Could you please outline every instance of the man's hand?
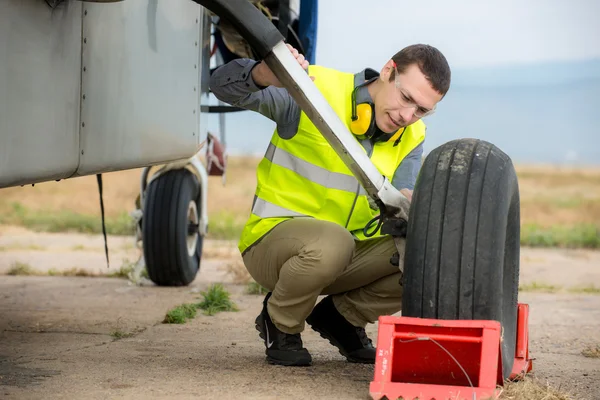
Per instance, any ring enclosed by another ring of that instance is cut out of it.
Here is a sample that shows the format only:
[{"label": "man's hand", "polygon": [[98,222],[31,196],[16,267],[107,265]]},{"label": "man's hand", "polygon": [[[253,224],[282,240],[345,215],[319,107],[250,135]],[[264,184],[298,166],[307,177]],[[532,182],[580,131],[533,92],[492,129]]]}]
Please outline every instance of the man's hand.
[{"label": "man's hand", "polygon": [[[252,77],[254,81],[257,85],[265,87],[270,86],[283,87],[283,86],[275,75],[266,63],[262,62],[254,68],[253,67],[252,73]],[[287,46],[290,50],[296,59],[298,63],[303,69],[308,70],[309,62],[294,48],[291,45],[287,44]],[[314,80],[314,76],[310,78]]]},{"label": "man's hand", "polygon": [[400,192],[410,201],[408,202],[412,202],[412,197],[413,191],[405,188],[406,189],[400,189]]}]

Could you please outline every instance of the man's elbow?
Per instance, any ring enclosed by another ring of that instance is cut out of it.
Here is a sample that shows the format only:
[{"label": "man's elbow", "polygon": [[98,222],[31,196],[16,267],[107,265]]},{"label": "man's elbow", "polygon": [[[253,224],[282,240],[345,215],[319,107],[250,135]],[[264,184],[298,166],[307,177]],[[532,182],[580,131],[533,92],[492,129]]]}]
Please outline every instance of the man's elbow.
[{"label": "man's elbow", "polygon": [[217,99],[222,100],[222,94],[220,90],[221,87],[220,82],[220,72],[219,70],[223,67],[222,66],[217,68],[211,73],[209,81],[209,90],[214,94]]}]

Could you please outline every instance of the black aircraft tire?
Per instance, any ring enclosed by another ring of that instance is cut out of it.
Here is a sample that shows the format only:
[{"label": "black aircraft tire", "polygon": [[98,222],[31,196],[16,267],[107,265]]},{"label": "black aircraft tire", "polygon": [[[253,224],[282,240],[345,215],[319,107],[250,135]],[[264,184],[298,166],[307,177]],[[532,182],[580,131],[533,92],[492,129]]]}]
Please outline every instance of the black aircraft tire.
[{"label": "black aircraft tire", "polygon": [[194,280],[200,268],[203,241],[203,237],[197,232],[191,232],[195,223],[197,227],[200,215],[200,186],[195,176],[187,168],[169,171],[150,182],[146,191],[142,222],[142,237],[145,262],[149,277],[158,286],[186,286]]},{"label": "black aircraft tire", "polygon": [[408,222],[404,266],[402,316],[442,319],[490,320],[500,321],[502,328],[502,355],[503,375],[506,380],[510,375],[515,357],[520,241],[520,209],[518,181],[511,159],[497,147],[485,141],[472,139],[462,139],[449,142],[433,150],[426,158],[416,183]]}]

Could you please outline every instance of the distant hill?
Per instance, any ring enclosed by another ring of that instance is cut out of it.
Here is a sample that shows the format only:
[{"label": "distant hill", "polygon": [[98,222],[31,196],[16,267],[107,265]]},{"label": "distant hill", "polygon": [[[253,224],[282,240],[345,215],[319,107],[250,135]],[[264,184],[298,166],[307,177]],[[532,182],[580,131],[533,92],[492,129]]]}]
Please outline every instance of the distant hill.
[{"label": "distant hill", "polygon": [[465,68],[453,70],[452,85],[456,87],[469,86],[541,86],[556,85],[586,81],[600,80],[600,59],[590,59],[592,60],[514,65],[497,67]]}]

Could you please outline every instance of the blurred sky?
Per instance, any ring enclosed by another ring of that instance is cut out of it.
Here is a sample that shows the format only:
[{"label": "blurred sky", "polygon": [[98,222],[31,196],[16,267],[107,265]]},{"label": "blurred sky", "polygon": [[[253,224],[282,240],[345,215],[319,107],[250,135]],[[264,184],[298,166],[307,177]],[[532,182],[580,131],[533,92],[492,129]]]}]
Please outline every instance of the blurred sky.
[{"label": "blurred sky", "polygon": [[387,0],[319,0],[319,15],[316,62],[320,64],[343,70],[352,71],[363,68],[367,59],[374,68],[384,64],[396,51],[408,44],[420,42],[438,47],[446,56],[452,68],[476,67],[551,61],[581,60],[600,57],[600,0],[435,0],[413,1]]}]

